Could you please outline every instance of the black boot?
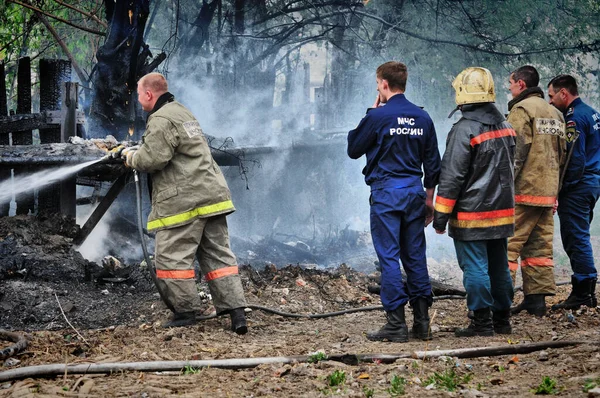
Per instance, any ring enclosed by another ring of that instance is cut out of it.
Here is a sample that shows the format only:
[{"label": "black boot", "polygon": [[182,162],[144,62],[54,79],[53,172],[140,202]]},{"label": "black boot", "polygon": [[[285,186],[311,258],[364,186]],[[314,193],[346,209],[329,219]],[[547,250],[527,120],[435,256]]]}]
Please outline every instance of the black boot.
[{"label": "black boot", "polygon": [[530,314],[540,317],[545,316],[546,312],[545,294],[531,294],[525,296],[522,303],[510,309],[511,314],[514,315],[519,313],[524,310],[525,310]]},{"label": "black boot", "polygon": [[472,320],[467,328],[459,328],[455,330],[455,336],[458,337],[489,336],[494,336],[494,331],[490,308],[482,308],[474,311],[474,319]]},{"label": "black boot", "polygon": [[408,342],[408,330],[405,319],[405,309],[403,305],[394,310],[386,312],[387,322],[381,329],[375,332],[367,333],[367,339],[371,341],[380,341],[401,342]]},{"label": "black boot", "polygon": [[231,330],[237,334],[242,335],[247,333],[248,329],[245,314],[245,308],[241,307],[231,310],[230,309],[231,326]]},{"label": "black boot", "polygon": [[512,330],[510,322],[510,317],[511,313],[510,309],[499,311],[493,311],[492,318],[494,332],[497,334],[511,334]]},{"label": "black boot", "polygon": [[423,297],[418,297],[411,305],[413,311],[414,319],[412,330],[412,337],[423,340],[429,340],[433,339],[430,327],[430,319],[428,313],[428,309],[430,305],[430,300]]},{"label": "black boot", "polygon": [[193,312],[184,312],[182,313],[174,313],[171,319],[163,324],[162,325],[163,328],[176,327],[188,326],[197,323],[196,314]]},{"label": "black boot", "polygon": [[572,276],[571,280],[572,286],[572,290],[568,298],[564,301],[558,304],[552,306],[552,310],[565,309],[579,309],[583,305],[590,307],[594,307],[598,304],[595,295],[595,285],[598,279],[594,278],[586,279],[582,281],[578,281]]}]

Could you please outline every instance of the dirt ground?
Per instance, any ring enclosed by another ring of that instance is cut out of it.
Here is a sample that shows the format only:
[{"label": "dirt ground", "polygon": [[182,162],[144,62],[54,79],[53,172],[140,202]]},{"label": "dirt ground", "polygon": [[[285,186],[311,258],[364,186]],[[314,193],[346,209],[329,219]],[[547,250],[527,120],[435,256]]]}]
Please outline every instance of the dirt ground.
[{"label": "dirt ground", "polygon": [[[513,318],[513,335],[456,339],[451,330],[467,323],[465,300],[437,300],[432,308],[434,340],[427,342],[412,340],[406,344],[369,342],[364,334],[384,323],[383,311],[368,311],[321,319],[290,318],[257,310],[248,313],[249,333],[241,337],[229,331],[229,319],[225,317],[206,320],[192,327],[164,329],[159,326],[169,315],[160,300],[145,269],[135,265],[110,273],[98,265],[84,260],[70,245],[75,232],[69,220],[52,218],[39,220],[28,217],[0,218],[0,328],[27,333],[31,340],[25,351],[5,361],[0,372],[30,365],[244,358],[309,355],[321,350],[325,355],[348,354],[394,354],[473,347],[510,346],[535,342],[570,340],[582,341],[582,345],[523,354],[463,359],[444,357],[427,360],[399,359],[392,363],[373,361],[352,365],[326,360],[313,363],[269,364],[247,369],[185,368],[176,372],[125,372],[96,375],[71,375],[0,382],[0,397],[49,396],[82,397],[259,397],[300,397],[341,396],[345,397],[436,396],[531,396],[543,391],[562,396],[585,396],[600,380],[599,312],[595,309],[552,313],[542,318],[522,314]],[[291,313],[321,313],[380,304],[379,297],[367,293],[368,277],[344,265],[332,270],[321,270],[281,263],[256,269],[245,265],[241,272],[248,302]],[[561,286],[557,296],[547,299],[550,305],[567,297],[569,286]],[[198,285],[210,313],[210,303],[205,282]],[[9,342],[0,342],[0,349],[9,346]],[[409,309],[407,316],[410,327],[412,315]]]}]

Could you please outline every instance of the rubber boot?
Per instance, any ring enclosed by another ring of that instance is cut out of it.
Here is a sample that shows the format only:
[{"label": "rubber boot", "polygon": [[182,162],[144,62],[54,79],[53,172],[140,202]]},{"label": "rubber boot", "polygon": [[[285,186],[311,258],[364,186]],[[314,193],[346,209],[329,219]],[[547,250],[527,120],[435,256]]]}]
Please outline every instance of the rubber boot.
[{"label": "rubber boot", "polygon": [[493,311],[492,315],[493,329],[496,334],[511,334],[512,330],[510,322],[510,317],[511,313],[510,309],[499,311]]},{"label": "rubber boot", "polygon": [[474,310],[474,319],[472,320],[467,328],[457,328],[455,331],[455,336],[458,337],[490,336],[494,336],[494,330],[492,321],[492,317],[491,313],[490,308],[484,308],[482,309]]},{"label": "rubber boot", "polygon": [[565,309],[579,309],[583,305],[590,307],[595,307],[597,303],[595,296],[595,285],[597,281],[597,278],[592,278],[579,281],[574,277],[572,276],[571,280],[572,286],[572,290],[568,298],[564,301],[558,304],[552,306],[552,310]]},{"label": "rubber boot", "polygon": [[418,297],[411,305],[413,311],[414,319],[412,330],[412,337],[426,341],[433,338],[430,327],[430,319],[428,313],[429,306],[430,306],[428,298]]},{"label": "rubber boot", "polygon": [[394,310],[386,312],[387,322],[382,328],[374,332],[367,333],[367,339],[371,341],[408,342],[408,330],[405,319],[405,307],[403,305]]},{"label": "rubber boot", "polygon": [[231,326],[231,330],[237,334],[242,335],[247,333],[248,329],[245,314],[245,309],[242,307],[230,310]]},{"label": "rubber boot", "polygon": [[540,317],[544,316],[546,314],[547,308],[546,310],[545,295],[543,294],[532,294],[530,295],[526,295],[522,303],[510,309],[511,314],[515,315],[525,310],[530,314]]},{"label": "rubber boot", "polygon": [[196,314],[193,312],[186,312],[182,313],[174,313],[171,319],[162,325],[163,328],[177,327],[188,326],[197,323]]}]

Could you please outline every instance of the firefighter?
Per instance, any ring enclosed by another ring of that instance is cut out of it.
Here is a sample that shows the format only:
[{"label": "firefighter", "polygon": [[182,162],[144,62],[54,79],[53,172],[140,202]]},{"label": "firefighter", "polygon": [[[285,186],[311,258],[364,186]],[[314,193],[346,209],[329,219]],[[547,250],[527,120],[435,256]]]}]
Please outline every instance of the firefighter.
[{"label": "firefighter", "polygon": [[479,67],[469,67],[462,71],[452,83],[456,93],[457,110],[461,109],[462,117],[452,128],[447,137],[446,148],[442,161],[442,170],[435,205],[434,228],[438,234],[444,234],[449,223],[448,234],[453,238],[459,265],[463,272],[463,281],[467,296],[467,308],[474,313],[468,328],[460,328],[455,331],[456,337],[489,336],[511,333],[510,314],[513,292],[507,257],[507,238],[514,233],[514,170],[515,132],[494,105],[495,95],[493,78],[489,70]]},{"label": "firefighter", "polygon": [[590,237],[590,229],[594,208],[600,194],[600,113],[583,102],[579,97],[576,79],[569,75],[559,75],[551,80],[548,86],[549,102],[565,114],[566,126],[566,137],[568,144],[568,163],[564,173],[562,189],[559,194],[558,209],[561,236],[564,249],[569,257],[573,273],[571,278],[572,290],[569,296],[565,301],[553,306],[552,309],[576,309],[583,305],[594,308],[597,304],[595,290],[597,277]]},{"label": "firefighter", "polygon": [[244,311],[246,303],[235,257],[230,248],[226,215],[235,211],[229,189],[220,169],[213,159],[206,139],[198,122],[190,111],[175,100],[173,95],[169,93],[166,79],[160,73],[150,73],[139,80],[137,89],[139,101],[145,111],[149,112],[141,146],[136,150],[127,149],[123,151],[128,166],[150,174],[152,181],[152,209],[148,219],[147,229],[155,232],[155,259],[157,286],[167,305],[174,313],[172,319],[162,326],[169,327],[190,325],[196,322],[196,315],[201,305],[197,290],[193,263],[195,255],[198,259],[201,271],[208,283],[217,314],[230,314],[232,330],[240,335],[248,332]]},{"label": "firefighter", "polygon": [[[367,164],[363,171],[366,183],[371,189],[370,206],[371,232],[374,246],[381,268],[381,298],[388,322],[379,330],[366,335],[372,341],[408,342],[408,330],[405,319],[405,304],[410,303],[414,314],[413,337],[424,340],[432,339],[428,312],[433,300],[426,259],[426,246],[424,229],[431,221],[433,213],[433,196],[440,169],[440,158],[434,125],[428,113],[407,100],[404,93],[407,79],[407,67],[403,63],[390,61],[377,67],[376,78],[378,95],[374,105],[363,118],[355,129],[349,132],[347,152],[350,158],[357,159],[366,154]],[[399,261],[401,261],[407,276],[407,283],[403,283]]]},{"label": "firefighter", "polygon": [[545,296],[556,294],[556,287],[554,275],[553,248],[554,223],[553,219],[554,207],[558,195],[560,169],[566,157],[565,125],[563,115],[544,100],[544,94],[539,85],[539,74],[533,66],[524,66],[515,70],[509,77],[509,89],[513,98],[508,104],[509,114],[507,119],[517,133],[515,160],[515,235],[508,240],[508,259],[512,277],[514,283],[520,259],[524,298],[522,303],[510,309],[513,315],[525,310],[529,313],[538,316],[543,316],[546,312]]}]

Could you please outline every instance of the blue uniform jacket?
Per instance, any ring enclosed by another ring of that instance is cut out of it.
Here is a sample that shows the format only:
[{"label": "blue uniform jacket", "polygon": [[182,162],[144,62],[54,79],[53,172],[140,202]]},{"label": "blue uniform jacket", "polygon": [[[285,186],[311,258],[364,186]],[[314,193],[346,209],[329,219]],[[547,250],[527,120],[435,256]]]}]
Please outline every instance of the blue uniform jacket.
[{"label": "blue uniform jacket", "polygon": [[400,188],[421,185],[421,178],[425,188],[434,188],[438,183],[441,163],[436,134],[433,123],[428,113],[406,99],[405,94],[396,94],[383,106],[370,110],[360,122],[356,129],[350,131],[348,135],[348,147],[347,152],[350,158],[357,159],[366,154],[367,163],[363,171],[367,185],[371,186],[372,190],[384,188]]},{"label": "blue uniform jacket", "polygon": [[[565,112],[566,129],[568,150],[571,150],[571,146],[574,146],[572,154],[566,172],[562,188],[566,188],[571,187],[579,183],[596,186],[600,186],[600,114],[577,97],[569,106]],[[573,142],[574,137],[578,134],[578,138]]]}]

